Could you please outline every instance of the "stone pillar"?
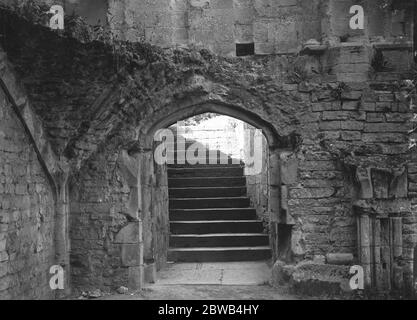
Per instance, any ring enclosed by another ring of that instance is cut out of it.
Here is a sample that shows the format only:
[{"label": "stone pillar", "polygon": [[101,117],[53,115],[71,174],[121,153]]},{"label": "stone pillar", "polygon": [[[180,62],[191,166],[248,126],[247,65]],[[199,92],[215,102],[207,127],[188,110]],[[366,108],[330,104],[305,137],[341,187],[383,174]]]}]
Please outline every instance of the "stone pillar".
[{"label": "stone pillar", "polygon": [[373,239],[371,247],[372,256],[373,260],[372,279],[378,291],[382,291],[384,288],[384,282],[381,261],[381,228],[380,219],[375,219],[373,222]]},{"label": "stone pillar", "polygon": [[402,258],[403,252],[403,245],[402,222],[402,217],[391,217],[390,220],[390,226],[392,237],[392,258],[393,262],[392,271],[392,275],[393,285],[396,290],[402,290],[404,285],[403,276]]},{"label": "stone pillar", "polygon": [[140,168],[140,157],[137,153],[133,157],[128,155],[127,151],[123,150],[118,161],[119,167],[130,188],[130,194],[128,208],[128,213],[130,217],[128,225],[123,228],[116,236],[115,242],[121,244],[122,260],[122,265],[128,268],[128,285],[130,289],[139,289],[142,287],[144,274],[143,269],[143,227],[141,210],[142,206],[142,200]]},{"label": "stone pillar", "polygon": [[357,217],[358,229],[358,254],[360,263],[364,270],[364,283],[366,288],[370,287],[372,283],[371,278],[371,252],[370,231],[371,233],[369,215],[365,213]]},{"label": "stone pillar", "polygon": [[399,292],[403,291],[406,286],[406,273],[411,273],[409,260],[404,249],[403,238],[403,220],[411,208],[411,203],[406,199],[407,189],[407,182],[406,171],[403,167],[386,169],[366,167],[368,168],[358,168],[356,172],[356,178],[359,183],[359,188],[355,194],[362,200],[356,201],[355,206],[357,210],[358,252],[359,262],[364,269],[366,287],[385,292],[393,289]]},{"label": "stone pillar", "polygon": [[60,297],[66,296],[70,294],[70,264],[69,255],[70,251],[69,232],[69,197],[68,188],[69,168],[65,168],[54,174],[54,179],[56,186],[57,193],[56,202],[55,232],[55,250],[56,264],[61,266],[64,270],[64,291],[57,291],[57,296]]},{"label": "stone pillar", "polygon": [[[271,240],[273,251],[273,256],[276,260],[280,254],[278,251],[283,250],[293,253],[297,252],[298,243],[292,239],[292,228],[295,224],[295,221],[291,214],[288,204],[288,187],[297,182],[298,162],[291,152],[275,149],[270,149],[269,162],[269,208],[271,225]],[[279,234],[281,229],[282,234]]]},{"label": "stone pillar", "polygon": [[278,225],[280,221],[280,209],[281,205],[280,201],[281,197],[280,192],[280,177],[279,162],[280,164],[279,155],[279,151],[274,149],[269,149],[269,173],[268,208],[270,219],[270,240],[272,251],[273,259],[276,260],[278,259]]},{"label": "stone pillar", "polygon": [[411,289],[413,294],[417,296],[417,246],[415,246],[413,252],[413,262],[411,266],[411,270],[413,275],[412,280],[413,280],[412,287]]},{"label": "stone pillar", "polygon": [[140,218],[143,222],[143,237],[144,235],[143,241],[144,249],[143,253],[145,262],[153,260],[154,256],[154,234],[155,234],[152,211],[152,202],[154,183],[153,153],[152,150],[141,149],[140,153],[136,154],[136,157],[140,164],[140,179],[139,183],[140,193],[140,201],[139,206]]},{"label": "stone pillar", "polygon": [[295,223],[294,219],[291,214],[290,210],[288,207],[288,187],[292,186],[297,183],[298,167],[298,162],[296,158],[292,152],[280,152],[279,157],[280,182],[281,196],[281,209],[280,222],[286,224],[290,225],[294,225]]}]

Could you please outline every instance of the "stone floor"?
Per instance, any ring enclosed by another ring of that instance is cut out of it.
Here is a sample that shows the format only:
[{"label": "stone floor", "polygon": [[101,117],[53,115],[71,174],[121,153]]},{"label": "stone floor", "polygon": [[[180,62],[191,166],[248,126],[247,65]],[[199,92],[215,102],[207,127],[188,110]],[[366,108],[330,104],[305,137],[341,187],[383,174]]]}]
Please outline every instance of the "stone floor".
[{"label": "stone floor", "polygon": [[298,300],[302,298],[287,293],[283,291],[273,288],[268,285],[257,286],[249,285],[244,286],[206,285],[156,285],[150,286],[138,292],[125,294],[126,295],[111,295],[99,298],[105,300]]},{"label": "stone floor", "polygon": [[300,298],[272,287],[268,285],[271,273],[271,269],[267,262],[216,262],[214,263],[179,263],[171,264],[165,269],[158,272],[158,281],[154,284],[147,285],[143,290],[136,292],[123,295],[112,295],[101,298],[108,300],[224,300],[250,300],[254,299],[265,300],[291,300]]},{"label": "stone floor", "polygon": [[224,262],[202,263],[176,263],[168,265],[166,269],[162,270],[158,273],[156,285],[235,285],[239,286],[254,285],[264,285],[269,282],[271,274],[271,269],[267,262],[259,261],[254,262]]}]

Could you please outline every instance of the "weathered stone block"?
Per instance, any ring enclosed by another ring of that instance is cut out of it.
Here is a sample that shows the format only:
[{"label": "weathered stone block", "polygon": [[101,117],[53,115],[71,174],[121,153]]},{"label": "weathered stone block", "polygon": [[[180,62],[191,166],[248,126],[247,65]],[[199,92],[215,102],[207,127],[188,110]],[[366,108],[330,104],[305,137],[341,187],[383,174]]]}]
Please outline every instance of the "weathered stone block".
[{"label": "weathered stone block", "polygon": [[361,140],[361,132],[357,131],[343,131],[345,132],[341,132],[341,139],[347,141]]},{"label": "weathered stone block", "polygon": [[121,247],[122,248],[121,253],[122,265],[128,267],[139,266],[139,244],[122,244]]},{"label": "weathered stone block", "polygon": [[155,283],[157,280],[156,264],[154,263],[150,263],[152,264],[146,264],[144,267],[144,279],[146,283]]},{"label": "weathered stone block", "polygon": [[362,95],[362,91],[350,90],[346,91],[343,91],[341,95],[341,99],[346,100],[357,100],[361,99]]},{"label": "weathered stone block", "polygon": [[289,159],[281,160],[281,165],[280,169],[281,177],[281,183],[284,184],[289,185],[297,182],[298,170],[298,163],[297,159],[293,158],[295,159]]},{"label": "weathered stone block", "polygon": [[349,117],[349,113],[345,111],[326,111],[322,113],[322,120],[347,120]]},{"label": "weathered stone block", "polygon": [[357,101],[344,101],[342,104],[342,109],[345,110],[358,110],[359,106],[359,102]]},{"label": "weathered stone block", "polygon": [[327,264],[340,265],[346,265],[351,266],[353,263],[353,258],[354,260],[353,254],[349,253],[330,253],[326,255],[326,262]]},{"label": "weathered stone block", "polygon": [[300,162],[299,167],[300,170],[319,171],[331,171],[336,169],[336,163],[333,161],[302,161],[304,162]]},{"label": "weathered stone block", "polygon": [[134,290],[140,289],[142,284],[144,283],[143,279],[144,281],[143,267],[139,266],[132,266],[128,268],[128,283],[129,289]]},{"label": "weathered stone block", "polygon": [[404,132],[404,133],[410,130],[410,124],[406,124],[388,123],[367,123],[366,125],[365,123],[364,131],[367,132]]},{"label": "weathered stone block", "polygon": [[405,135],[398,133],[387,133],[382,132],[378,133],[364,133],[362,136],[362,141],[369,143],[382,142],[395,143],[399,143],[404,142],[407,140],[405,136]]},{"label": "weathered stone block", "polygon": [[340,130],[342,125],[342,122],[340,121],[327,121],[325,122],[321,122],[319,125],[320,130],[326,130],[324,131],[335,130]]},{"label": "weathered stone block", "polygon": [[359,121],[342,121],[341,124],[341,129],[345,130],[354,131],[359,131],[363,130],[364,126],[364,123]]},{"label": "weathered stone block", "polygon": [[274,286],[288,286],[292,292],[299,294],[304,294],[314,296],[327,295],[331,294],[335,295],[339,295],[350,291],[349,286],[349,267],[345,266],[327,265],[318,263],[306,262],[295,265],[287,265],[281,261],[277,261],[272,268],[272,275],[271,284]]},{"label": "weathered stone block", "polygon": [[334,188],[304,188],[302,189],[291,189],[290,192],[290,198],[294,199],[298,199],[311,198],[311,199],[318,198],[327,198],[333,196],[335,192]]},{"label": "weathered stone block", "polygon": [[388,113],[384,116],[386,116],[387,122],[398,122],[402,123],[410,120],[411,119],[411,115],[410,114],[398,113]]},{"label": "weathered stone block", "polygon": [[0,262],[8,261],[9,259],[9,254],[8,256],[7,252],[3,251],[4,252],[0,252]]},{"label": "weathered stone block", "polygon": [[385,122],[385,115],[382,113],[367,113],[367,122]]},{"label": "weathered stone block", "polygon": [[115,238],[114,243],[118,243],[123,244],[123,243],[128,244],[138,243],[139,241],[139,229],[138,222],[133,222],[121,229],[117,234]]},{"label": "weathered stone block", "polygon": [[313,263],[320,264],[324,264],[326,261],[326,257],[323,255],[314,255],[313,258]]}]

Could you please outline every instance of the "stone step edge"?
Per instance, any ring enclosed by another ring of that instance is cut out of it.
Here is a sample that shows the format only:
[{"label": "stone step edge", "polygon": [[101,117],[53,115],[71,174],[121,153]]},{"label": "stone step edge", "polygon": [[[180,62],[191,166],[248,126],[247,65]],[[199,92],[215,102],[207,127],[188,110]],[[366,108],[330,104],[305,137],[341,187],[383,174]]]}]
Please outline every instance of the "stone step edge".
[{"label": "stone step edge", "polygon": [[218,207],[220,208],[203,208],[199,209],[191,208],[173,209],[168,210],[171,212],[178,211],[184,212],[201,211],[232,211],[230,212],[237,211],[255,211],[255,209],[251,207],[243,208],[238,208],[240,207],[234,208],[227,208],[229,207],[224,208]]},{"label": "stone step edge", "polygon": [[218,190],[218,189],[222,190],[237,189],[241,189],[247,187],[245,186],[238,186],[220,187],[207,187],[201,186],[203,187],[197,187],[193,186],[191,187],[169,187],[169,190],[195,190],[193,189],[202,190]]},{"label": "stone step edge", "polygon": [[172,198],[168,199],[171,201],[175,201],[179,200],[183,201],[194,200],[192,201],[199,200],[235,200],[239,199],[243,200],[247,200],[250,198],[246,197],[239,196],[235,197],[218,197],[200,198]]},{"label": "stone step edge", "polygon": [[199,179],[242,179],[247,177],[244,175],[240,176],[207,176],[183,177],[168,177],[168,180],[178,179],[187,180],[194,180],[198,178]]},{"label": "stone step edge", "polygon": [[202,238],[208,238],[213,237],[215,238],[224,237],[269,237],[269,235],[268,234],[260,233],[213,233],[209,234],[171,234],[170,237],[183,238],[191,237]]},{"label": "stone step edge", "polygon": [[170,221],[170,223],[174,223],[191,224],[195,224],[214,223],[262,223],[262,221],[258,220],[194,220],[196,221],[190,220],[180,220],[178,221]]},{"label": "stone step edge", "polygon": [[241,246],[243,247],[201,247],[181,248],[171,248],[170,247],[169,252],[179,251],[180,252],[185,252],[204,251],[243,251],[241,250],[250,251],[257,251],[270,250],[272,249],[268,246],[255,246],[251,247],[245,246]]}]

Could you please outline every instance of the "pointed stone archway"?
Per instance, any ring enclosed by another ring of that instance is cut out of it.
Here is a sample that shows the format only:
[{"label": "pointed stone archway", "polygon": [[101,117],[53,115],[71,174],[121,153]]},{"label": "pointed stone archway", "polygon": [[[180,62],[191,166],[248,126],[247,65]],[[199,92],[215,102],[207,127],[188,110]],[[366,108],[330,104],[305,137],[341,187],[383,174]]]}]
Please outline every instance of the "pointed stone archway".
[{"label": "pointed stone archway", "polygon": [[[135,261],[138,265],[130,267],[132,276],[131,282],[134,287],[140,287],[144,279],[144,273],[154,274],[156,270],[151,270],[155,265],[150,266],[146,265],[146,261],[154,261],[155,251],[159,250],[154,246],[168,248],[167,244],[158,243],[162,237],[164,242],[168,238],[156,232],[148,233],[142,231],[149,227],[148,223],[154,215],[153,188],[157,185],[162,185],[167,188],[167,182],[157,181],[162,177],[155,175],[153,152],[154,135],[159,129],[166,128],[177,122],[193,116],[209,112],[229,116],[245,122],[261,130],[267,139],[269,160],[268,194],[269,232],[271,248],[274,260],[280,255],[279,249],[286,245],[291,245],[291,227],[294,222],[286,210],[287,189],[285,183],[293,183],[296,178],[297,167],[293,165],[288,166],[285,160],[292,151],[292,146],[288,144],[289,138],[281,139],[280,135],[269,122],[255,114],[239,107],[207,101],[195,105],[179,107],[173,112],[165,115],[161,114],[154,115],[143,121],[146,125],[140,128],[139,140],[127,152],[123,152],[118,161],[126,178],[129,182],[131,193],[129,206],[133,220],[132,225],[124,228],[126,233],[139,232],[138,246],[139,256]],[[278,235],[278,225],[287,225],[289,232],[283,235]],[[283,164],[286,165],[285,173],[281,173]],[[132,238],[132,235],[124,235],[123,238]],[[132,244],[123,243],[126,248]],[[153,239],[145,239],[151,235]],[[138,284],[134,279],[140,279]],[[278,244],[279,240],[285,244]],[[162,260],[166,259],[166,253]]]}]

